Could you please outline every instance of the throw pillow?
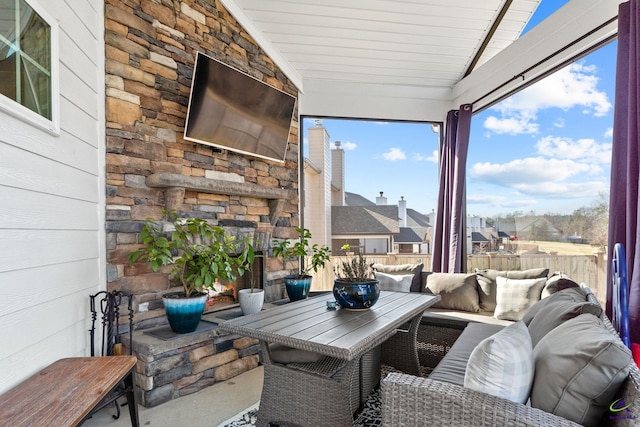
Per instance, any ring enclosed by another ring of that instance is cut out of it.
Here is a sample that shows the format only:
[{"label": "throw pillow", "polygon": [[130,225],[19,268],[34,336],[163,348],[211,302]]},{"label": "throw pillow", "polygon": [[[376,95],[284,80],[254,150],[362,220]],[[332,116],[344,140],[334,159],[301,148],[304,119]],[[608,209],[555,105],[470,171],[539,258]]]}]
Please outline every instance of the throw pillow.
[{"label": "throw pillow", "polygon": [[496,307],[494,313],[494,317],[498,319],[518,321],[522,319],[526,311],[538,301],[540,300],[540,295],[547,278],[531,279],[509,279],[498,275],[497,280],[496,299]]},{"label": "throw pillow", "polygon": [[477,283],[475,274],[452,273],[432,273],[427,276],[425,290],[430,293],[440,295],[441,299],[439,302],[433,305],[435,307],[473,312],[480,312],[479,299],[477,288]]},{"label": "throw pillow", "polygon": [[533,347],[535,348],[539,341],[549,332],[566,321],[582,314],[590,314],[599,317],[602,313],[601,305],[585,301],[583,302],[576,302],[560,301],[556,300],[551,302],[543,307],[534,317],[528,326],[531,337]]},{"label": "throw pillow", "polygon": [[522,322],[516,322],[480,342],[470,355],[465,373],[464,386],[468,388],[520,403],[524,403],[528,400],[534,376],[534,360],[531,340],[526,325]]},{"label": "throw pillow", "polygon": [[522,319],[525,323],[528,326],[540,310],[548,304],[555,302],[576,303],[587,301],[587,297],[582,288],[571,288],[557,292],[550,296],[537,302],[527,310]]},{"label": "throw pillow", "polygon": [[601,418],[616,397],[620,387],[628,375],[632,358],[631,352],[614,333],[608,331],[600,319],[590,314],[583,314],[565,322],[548,333],[534,348],[535,376],[531,394],[531,406],[535,407],[586,426],[598,426]]},{"label": "throw pillow", "polygon": [[293,348],[279,344],[273,343],[269,345],[269,351],[272,361],[283,364],[294,363],[310,363],[318,361],[324,356],[317,353],[305,350]]},{"label": "throw pillow", "polygon": [[412,274],[400,275],[388,274],[380,272],[375,272],[375,278],[379,280],[379,286],[380,290],[393,291],[406,292],[410,292],[412,282],[414,275]]},{"label": "throw pillow", "polygon": [[548,268],[538,268],[521,271],[515,270],[502,271],[490,269],[475,269],[479,286],[480,310],[494,312],[496,305],[496,289],[497,285],[496,278],[500,276],[512,279],[527,279],[546,278],[549,271]]},{"label": "throw pillow", "polygon": [[546,283],[541,295],[541,299],[546,298],[562,289],[565,289],[569,287],[580,287],[576,282],[572,280],[565,274],[561,272],[556,272],[550,276]]},{"label": "throw pillow", "polygon": [[412,264],[390,265],[386,265],[378,263],[373,263],[372,267],[376,272],[380,272],[388,274],[400,275],[413,274],[413,276],[410,291],[413,292],[420,292],[421,288],[421,274],[424,265],[422,263]]}]

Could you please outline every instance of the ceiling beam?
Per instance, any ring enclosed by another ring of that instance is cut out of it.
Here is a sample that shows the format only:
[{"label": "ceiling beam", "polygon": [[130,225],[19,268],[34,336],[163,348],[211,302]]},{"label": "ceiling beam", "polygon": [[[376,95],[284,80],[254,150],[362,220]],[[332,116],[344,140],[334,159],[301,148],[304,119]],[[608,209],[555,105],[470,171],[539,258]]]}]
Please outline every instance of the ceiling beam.
[{"label": "ceiling beam", "polygon": [[494,104],[529,85],[571,61],[575,60],[603,43],[611,40],[617,33],[617,24],[618,2],[607,0],[572,0],[494,57],[467,76],[453,87],[451,109],[463,104],[473,103],[474,111],[479,111]]},{"label": "ceiling beam", "polygon": [[474,56],[463,76],[464,77],[468,76],[471,73],[482,56],[484,52],[494,35],[496,31],[499,27],[504,17],[512,4],[513,0],[507,0],[501,9],[497,17],[493,23],[482,43],[479,49]]}]

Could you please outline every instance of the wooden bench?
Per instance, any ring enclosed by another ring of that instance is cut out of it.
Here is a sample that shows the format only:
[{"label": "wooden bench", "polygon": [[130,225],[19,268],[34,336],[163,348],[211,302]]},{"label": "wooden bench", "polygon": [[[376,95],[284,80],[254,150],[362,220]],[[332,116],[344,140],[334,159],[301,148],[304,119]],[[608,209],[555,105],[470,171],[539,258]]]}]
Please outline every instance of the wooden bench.
[{"label": "wooden bench", "polygon": [[107,395],[123,380],[130,391],[126,394],[132,426],[138,427],[139,423],[133,387],[133,371],[137,361],[136,356],[105,356],[103,357],[85,357],[60,359],[0,396],[0,425],[13,427],[24,426],[36,427],[73,426],[82,424]]}]

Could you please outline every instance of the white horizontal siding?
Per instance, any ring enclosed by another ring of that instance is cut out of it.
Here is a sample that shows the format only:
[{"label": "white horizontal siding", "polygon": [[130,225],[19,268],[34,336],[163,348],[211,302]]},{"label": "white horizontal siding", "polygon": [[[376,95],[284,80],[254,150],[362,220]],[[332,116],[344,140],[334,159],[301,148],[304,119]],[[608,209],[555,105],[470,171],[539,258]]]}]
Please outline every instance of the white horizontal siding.
[{"label": "white horizontal siding", "polygon": [[105,288],[104,191],[104,81],[103,2],[96,0],[38,0],[39,4],[59,25],[57,51],[59,55],[60,119],[60,134],[55,136],[12,116],[0,114],[0,340],[8,345],[0,347],[0,394],[56,359],[88,354],[89,295]]}]

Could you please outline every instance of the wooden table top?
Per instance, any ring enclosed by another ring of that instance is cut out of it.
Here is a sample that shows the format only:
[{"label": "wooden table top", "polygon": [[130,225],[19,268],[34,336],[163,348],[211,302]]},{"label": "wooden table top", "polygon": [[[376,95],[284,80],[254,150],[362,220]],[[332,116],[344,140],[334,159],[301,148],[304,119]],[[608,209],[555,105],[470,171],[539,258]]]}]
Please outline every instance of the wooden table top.
[{"label": "wooden table top", "polygon": [[108,356],[104,357],[87,357],[60,359],[0,396],[0,426],[41,426],[45,427],[77,425],[101,399],[135,367],[137,360],[135,356]]},{"label": "wooden table top", "polygon": [[286,304],[252,315],[237,318],[219,324],[222,331],[255,338],[268,342],[281,344],[346,360],[351,360],[360,356],[386,340],[395,333],[397,328],[424,312],[426,308],[439,301],[440,297],[426,294],[381,291],[379,299],[371,309],[356,311],[339,308],[335,310],[328,310],[325,302],[335,300],[331,293]]}]

